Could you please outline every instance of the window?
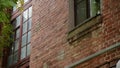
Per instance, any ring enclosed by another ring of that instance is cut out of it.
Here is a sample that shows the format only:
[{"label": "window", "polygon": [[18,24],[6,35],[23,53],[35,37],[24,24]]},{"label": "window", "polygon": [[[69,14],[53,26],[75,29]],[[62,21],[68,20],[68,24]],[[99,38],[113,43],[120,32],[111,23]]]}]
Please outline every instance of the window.
[{"label": "window", "polygon": [[18,0],[17,3],[18,4],[13,7],[13,11],[17,11],[15,10],[19,7],[22,6],[20,2],[21,1],[23,1],[24,5],[25,4],[31,0]]},{"label": "window", "polygon": [[23,20],[22,27],[23,25],[22,32],[22,36],[21,49],[21,59],[22,59],[29,55],[30,53],[30,43],[31,33],[30,29],[31,31],[31,14],[32,12],[31,11],[32,7],[30,7],[30,8],[24,11],[23,14]]},{"label": "window", "polygon": [[[94,26],[96,27],[97,26],[101,23],[102,23],[102,19],[100,13],[100,1],[102,0],[69,0],[69,21],[70,19],[69,24],[70,22],[69,26],[69,30],[68,37],[67,37],[70,44],[77,40],[79,40],[83,39],[82,36],[85,35],[87,34],[85,33],[92,33],[88,31],[91,30],[89,31],[93,30]],[[87,36],[90,37],[92,36]]]},{"label": "window", "polygon": [[18,62],[19,62],[30,55],[30,47],[31,41],[30,43],[31,33],[31,26],[32,18],[31,20],[32,14],[32,7],[30,7],[27,9],[12,22],[14,23],[12,23],[14,27],[14,33],[12,37],[13,37],[14,41],[14,44],[13,42],[10,48],[10,51],[8,59],[8,66],[9,66]]},{"label": "window", "polygon": [[97,15],[98,14],[100,14],[100,0],[74,0],[75,12],[75,25],[77,25],[83,22],[89,18],[90,18]]}]

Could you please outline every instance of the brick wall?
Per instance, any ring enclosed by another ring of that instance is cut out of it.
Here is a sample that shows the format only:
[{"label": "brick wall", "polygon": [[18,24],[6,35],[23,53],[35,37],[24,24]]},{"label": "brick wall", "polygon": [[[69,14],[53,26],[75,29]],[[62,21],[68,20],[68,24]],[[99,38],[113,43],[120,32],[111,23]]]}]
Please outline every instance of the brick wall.
[{"label": "brick wall", "polygon": [[[120,15],[120,9],[119,0],[102,0],[102,16],[101,14],[102,23],[100,23],[94,26],[90,29],[88,30],[89,32],[75,41],[70,44],[68,41],[68,37],[67,39],[69,28],[69,5],[69,0],[34,0],[32,1],[33,5],[33,14],[32,21],[33,19],[32,28],[31,49],[30,64],[30,68],[63,68],[68,65],[73,63],[81,59],[86,57],[112,45],[113,44],[120,41],[120,19],[119,21]],[[103,63],[108,61],[108,62],[115,58],[120,57],[120,49],[118,48],[111,51],[101,55],[89,61],[84,63],[77,66],[79,68],[93,68],[102,64]]]},{"label": "brick wall", "polygon": [[[113,1],[115,0],[110,0],[109,2],[106,0],[104,0],[103,3],[103,10],[102,8],[103,14],[103,20],[104,34],[104,46],[107,47],[118,42],[120,42],[120,19],[119,21],[120,15],[120,6],[119,2],[120,2],[119,0]],[[108,61],[116,57],[120,57],[120,49],[118,49],[120,48],[116,49],[107,53],[106,56],[106,60],[108,60]],[[107,59],[108,58],[110,59]]]}]

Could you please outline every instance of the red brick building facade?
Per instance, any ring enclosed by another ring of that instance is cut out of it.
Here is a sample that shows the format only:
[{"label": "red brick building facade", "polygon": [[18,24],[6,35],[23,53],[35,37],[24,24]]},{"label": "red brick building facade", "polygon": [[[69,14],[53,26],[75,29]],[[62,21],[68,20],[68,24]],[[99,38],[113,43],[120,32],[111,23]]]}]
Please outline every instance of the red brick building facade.
[{"label": "red brick building facade", "polygon": [[[101,0],[100,3],[100,13],[97,14],[93,16],[89,15],[92,14],[88,12],[88,16],[83,22],[76,25],[75,22],[76,22],[75,5],[76,4],[74,0],[33,0],[30,2],[32,6],[32,23],[31,34],[32,32],[31,39],[31,44],[30,42],[31,51],[28,62],[25,63],[29,62],[29,66],[27,67],[21,65],[21,67],[18,66],[17,68],[66,68],[115,68],[116,64],[120,58],[120,4],[120,0]],[[87,9],[90,11],[91,7]]]}]

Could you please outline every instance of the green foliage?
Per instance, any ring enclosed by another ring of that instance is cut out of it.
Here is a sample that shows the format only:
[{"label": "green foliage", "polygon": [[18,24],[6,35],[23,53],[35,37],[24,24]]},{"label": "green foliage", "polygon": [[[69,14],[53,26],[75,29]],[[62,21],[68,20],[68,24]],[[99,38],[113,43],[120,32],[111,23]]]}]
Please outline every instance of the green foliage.
[{"label": "green foliage", "polygon": [[0,49],[1,47],[5,47],[9,46],[12,41],[12,39],[10,35],[12,34],[12,28],[11,24],[7,23],[9,24],[4,24],[3,22],[2,29],[1,33],[2,33],[0,37]]},{"label": "green foliage", "polygon": [[[0,26],[2,29],[0,32],[1,33],[0,36],[0,52],[3,48],[4,47],[8,47],[12,41],[11,36],[10,36],[12,33],[12,29],[13,31],[12,26],[10,23],[10,8],[11,10],[14,5],[15,5],[16,1],[17,0],[0,0],[0,25],[2,26]],[[1,55],[1,51],[0,53]]]}]

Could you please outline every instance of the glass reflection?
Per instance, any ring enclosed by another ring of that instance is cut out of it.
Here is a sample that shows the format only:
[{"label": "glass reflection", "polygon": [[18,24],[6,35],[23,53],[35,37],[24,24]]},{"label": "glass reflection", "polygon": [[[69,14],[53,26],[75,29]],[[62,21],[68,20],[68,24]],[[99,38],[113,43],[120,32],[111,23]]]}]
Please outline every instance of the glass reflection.
[{"label": "glass reflection", "polygon": [[27,23],[26,21],[23,25],[23,30],[22,28],[23,32],[22,34],[25,34],[23,33],[27,32]]},{"label": "glass reflection", "polygon": [[21,59],[25,58],[26,56],[26,46],[24,46],[21,50]]},{"label": "glass reflection", "polygon": [[23,14],[23,22],[25,22],[28,18],[28,9],[24,11]]},{"label": "glass reflection", "polygon": [[30,7],[29,10],[29,18],[32,17],[32,7]]},{"label": "glass reflection", "polygon": [[26,42],[27,34],[26,34],[22,36],[22,46],[26,45]]},{"label": "glass reflection", "polygon": [[30,44],[28,44],[27,47],[27,56],[31,55],[30,54],[30,49],[31,51]]}]

